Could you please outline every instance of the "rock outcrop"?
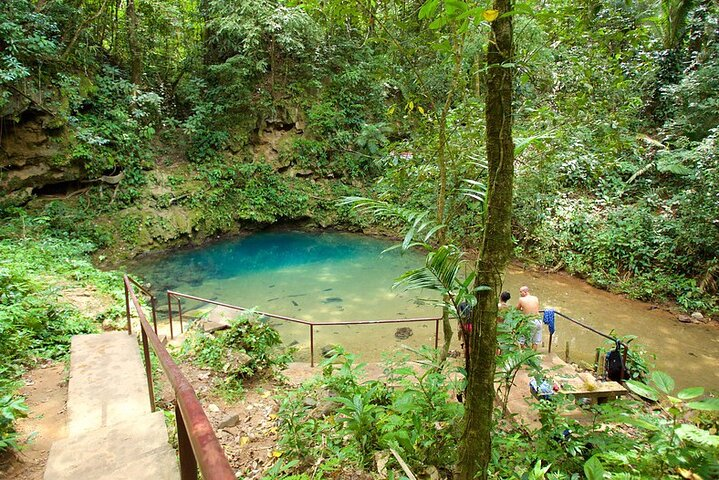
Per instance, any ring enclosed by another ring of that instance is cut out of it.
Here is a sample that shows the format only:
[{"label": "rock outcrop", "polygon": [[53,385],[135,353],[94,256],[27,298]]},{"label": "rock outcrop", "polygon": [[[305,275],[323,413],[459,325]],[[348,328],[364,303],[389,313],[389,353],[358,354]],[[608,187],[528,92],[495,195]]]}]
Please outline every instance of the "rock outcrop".
[{"label": "rock outcrop", "polygon": [[76,181],[83,178],[82,167],[76,162],[70,161],[67,152],[67,146],[72,140],[72,136],[64,121],[48,113],[27,110],[16,120],[3,119],[0,137],[0,191],[6,194],[14,193],[18,197],[17,192],[23,191],[30,193],[34,189],[49,185]]}]

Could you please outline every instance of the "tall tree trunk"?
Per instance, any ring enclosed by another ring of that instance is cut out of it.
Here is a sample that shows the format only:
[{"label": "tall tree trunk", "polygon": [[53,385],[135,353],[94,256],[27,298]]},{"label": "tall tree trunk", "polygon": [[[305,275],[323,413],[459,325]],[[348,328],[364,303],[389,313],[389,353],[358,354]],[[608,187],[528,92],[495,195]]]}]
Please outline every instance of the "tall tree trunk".
[{"label": "tall tree trunk", "polygon": [[467,392],[465,408],[465,423],[460,449],[459,479],[486,479],[491,453],[491,442],[496,342],[496,323],[498,296],[502,283],[502,277],[512,250],[511,229],[512,197],[514,166],[514,147],[512,137],[512,69],[501,65],[511,63],[513,57],[512,16],[500,17],[512,9],[512,0],[494,0],[494,8],[500,15],[492,24],[487,60],[488,65],[485,118],[487,136],[486,140],[488,171],[488,182],[484,231],[476,267],[477,277],[474,285],[490,287],[477,293],[477,305],[473,311],[471,320],[472,328],[469,341],[470,355],[467,361]]},{"label": "tall tree trunk", "polygon": [[135,0],[127,0],[126,7],[128,42],[131,72],[131,80],[135,85],[139,85],[141,81],[142,71],[142,64],[141,53],[137,35],[138,35],[138,20],[135,9]]}]

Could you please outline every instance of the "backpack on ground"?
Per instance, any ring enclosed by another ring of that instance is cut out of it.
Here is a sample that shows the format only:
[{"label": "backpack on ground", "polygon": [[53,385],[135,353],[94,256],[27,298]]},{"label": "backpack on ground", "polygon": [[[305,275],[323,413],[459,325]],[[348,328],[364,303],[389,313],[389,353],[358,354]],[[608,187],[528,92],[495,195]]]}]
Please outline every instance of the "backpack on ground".
[{"label": "backpack on ground", "polygon": [[617,340],[615,349],[606,354],[606,368],[607,378],[612,381],[622,381],[630,378],[629,373],[624,362],[621,350],[621,344]]}]

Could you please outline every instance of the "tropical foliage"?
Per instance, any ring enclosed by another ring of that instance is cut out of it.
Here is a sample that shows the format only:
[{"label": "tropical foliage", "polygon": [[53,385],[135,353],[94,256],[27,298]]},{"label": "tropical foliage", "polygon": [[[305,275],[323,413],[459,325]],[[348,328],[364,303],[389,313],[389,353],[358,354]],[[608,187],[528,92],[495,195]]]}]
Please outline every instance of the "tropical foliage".
[{"label": "tropical foliage", "polygon": [[[473,305],[483,286],[460,274],[467,254],[484,245],[488,187],[484,102],[499,94],[484,82],[495,72],[486,68],[490,29],[509,16],[514,23],[514,59],[499,66],[513,74],[516,173],[512,223],[515,257],[582,276],[596,285],[645,300],[674,302],[686,310],[716,316],[719,311],[719,150],[717,146],[719,123],[719,5],[707,0],[517,2],[504,18],[486,1],[375,2],[224,0],[6,0],[0,3],[0,189],[0,449],[16,444],[11,421],[25,413],[15,393],[21,371],[40,358],[63,358],[71,334],[92,331],[94,321],[61,298],[67,284],[90,286],[117,298],[117,277],[94,270],[89,261],[121,260],[147,250],[195,242],[223,233],[288,221],[404,235],[403,247],[420,246],[429,252],[425,267],[405,274],[401,285],[439,290],[446,308],[459,319],[463,300]],[[532,438],[508,423],[498,424],[491,469],[499,477],[554,478],[644,476],[716,476],[715,440],[705,410],[695,410],[697,389],[673,394],[671,383],[640,358],[629,359],[651,386],[630,383],[638,393],[658,401],[663,415],[645,415],[629,434],[571,423],[558,414],[556,404],[542,406],[543,428]],[[334,456],[314,471],[332,470],[344,460],[365,468],[378,450],[394,449],[412,468],[450,470],[461,407],[450,403],[446,391],[452,382],[444,364],[417,373],[399,369],[400,388],[360,383],[347,356],[342,367],[313,386],[332,390],[337,413],[287,428],[284,441],[297,460],[277,463],[278,473]],[[525,327],[512,313],[499,328],[499,382],[508,390],[518,367],[532,361],[509,341]],[[239,339],[227,336],[194,338],[193,358],[222,371],[222,353]],[[598,409],[596,418],[628,426],[633,406]],[[272,334],[245,323],[232,329],[261,340],[260,353],[272,348]],[[282,406],[287,416],[307,410],[300,393]],[[349,196],[373,214],[365,217],[336,200]],[[393,455],[387,464],[400,476]],[[99,316],[114,317],[117,306]],[[324,434],[329,443],[313,444]]]},{"label": "tropical foliage", "polygon": [[[368,469],[383,465],[389,478],[400,478],[404,473],[399,458],[417,475],[448,474],[454,466],[461,430],[459,426],[465,407],[448,396],[464,389],[462,370],[447,363],[436,363],[437,352],[422,350],[400,354],[386,363],[387,381],[361,381],[363,366],[351,355],[339,350],[323,364],[324,373],[281,398],[280,412],[283,456],[294,460],[282,464],[283,475],[269,474],[267,478],[297,478],[288,475],[313,469],[315,473],[305,478],[326,478],[351,468]],[[537,429],[518,428],[513,419],[497,413],[493,432],[493,446],[490,476],[496,478],[572,479],[577,478],[660,478],[714,478],[719,467],[719,450],[713,427],[719,407],[715,398],[705,397],[703,388],[689,388],[672,395],[674,380],[660,372],[652,372],[655,387],[632,381],[632,390],[660,401],[662,413],[633,399],[584,408],[584,414],[590,421],[577,421],[577,407],[572,396],[557,395],[535,404],[542,422]],[[500,343],[505,352],[498,364],[497,378],[504,378],[519,358],[522,364],[537,353],[525,351],[512,352],[518,337],[512,336],[509,343]]]},{"label": "tropical foliage", "polygon": [[282,343],[278,332],[267,323],[267,318],[258,316],[252,312],[245,312],[231,321],[228,329],[210,333],[205,332],[201,327],[201,322],[191,326],[191,333],[182,343],[181,356],[197,365],[213,371],[217,375],[219,391],[229,398],[237,398],[242,392],[242,380],[264,374],[272,375],[283,369],[292,358],[292,348],[284,352],[280,347]]}]

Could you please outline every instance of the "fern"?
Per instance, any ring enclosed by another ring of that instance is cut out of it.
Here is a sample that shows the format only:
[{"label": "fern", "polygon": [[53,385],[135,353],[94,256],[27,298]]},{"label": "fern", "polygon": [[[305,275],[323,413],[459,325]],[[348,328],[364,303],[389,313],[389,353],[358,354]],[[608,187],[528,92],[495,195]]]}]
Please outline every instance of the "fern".
[{"label": "fern", "polygon": [[681,439],[685,441],[689,441],[702,446],[715,448],[719,447],[719,435],[713,435],[706,431],[692,424],[682,424],[675,430],[675,434]]}]

